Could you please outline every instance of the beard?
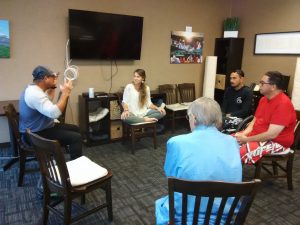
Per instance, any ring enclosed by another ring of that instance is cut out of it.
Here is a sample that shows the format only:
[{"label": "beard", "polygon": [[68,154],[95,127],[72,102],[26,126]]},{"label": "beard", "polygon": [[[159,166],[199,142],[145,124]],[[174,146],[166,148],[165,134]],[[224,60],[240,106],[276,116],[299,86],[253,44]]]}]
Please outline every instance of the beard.
[{"label": "beard", "polygon": [[57,85],[55,84],[51,86],[50,85],[50,89],[56,89],[57,87]]}]

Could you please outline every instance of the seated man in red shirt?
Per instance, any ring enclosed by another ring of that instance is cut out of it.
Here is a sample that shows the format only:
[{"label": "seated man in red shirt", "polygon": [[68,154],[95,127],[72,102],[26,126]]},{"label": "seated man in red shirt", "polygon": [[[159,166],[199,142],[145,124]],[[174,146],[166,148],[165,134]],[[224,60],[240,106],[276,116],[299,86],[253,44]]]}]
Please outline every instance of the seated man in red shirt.
[{"label": "seated man in red shirt", "polygon": [[242,162],[250,164],[254,163],[260,159],[264,154],[280,152],[284,151],[292,145],[294,138],[294,130],[296,123],[296,114],[293,106],[288,96],[283,93],[283,86],[282,73],[275,71],[269,71],[262,76],[260,83],[260,92],[263,96],[260,100],[259,104],[255,113],[255,117],[244,131],[235,134],[237,141],[241,144],[240,151]]}]

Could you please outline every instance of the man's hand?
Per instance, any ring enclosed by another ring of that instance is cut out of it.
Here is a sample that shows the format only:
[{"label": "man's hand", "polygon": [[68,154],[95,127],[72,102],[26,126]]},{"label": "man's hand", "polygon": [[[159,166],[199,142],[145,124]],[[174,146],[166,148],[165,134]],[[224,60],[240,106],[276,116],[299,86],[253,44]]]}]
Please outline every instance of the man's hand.
[{"label": "man's hand", "polygon": [[60,85],[60,89],[62,93],[63,94],[69,96],[73,87],[72,82],[72,80],[66,80],[63,85]]},{"label": "man's hand", "polygon": [[61,112],[63,112],[65,109],[67,102],[67,100],[70,94],[73,87],[72,85],[72,81],[70,80],[66,80],[63,85],[60,85],[60,89],[62,94],[61,95],[61,96],[56,105],[57,105]]},{"label": "man's hand", "polygon": [[247,137],[245,133],[245,131],[238,133],[235,134],[235,136],[239,144],[243,144],[247,142],[251,142],[253,141],[258,142],[272,140],[277,137],[284,128],[284,126],[280,125],[270,124],[268,130],[259,134]]},{"label": "man's hand", "polygon": [[242,133],[236,133],[235,136],[236,139],[239,144],[242,145],[240,144],[245,144],[247,141],[247,136]]}]

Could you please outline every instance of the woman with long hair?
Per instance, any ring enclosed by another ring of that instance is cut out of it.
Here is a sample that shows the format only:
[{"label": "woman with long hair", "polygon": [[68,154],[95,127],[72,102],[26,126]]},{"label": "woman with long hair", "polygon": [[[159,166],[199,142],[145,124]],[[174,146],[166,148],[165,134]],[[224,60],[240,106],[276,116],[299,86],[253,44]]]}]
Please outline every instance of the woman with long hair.
[{"label": "woman with long hair", "polygon": [[151,102],[150,93],[150,88],[145,84],[146,76],[146,72],[142,69],[138,69],[134,71],[133,81],[125,87],[122,104],[124,110],[121,116],[121,119],[130,124],[138,123],[143,122],[155,122],[162,118],[166,113],[163,107],[158,107]]}]

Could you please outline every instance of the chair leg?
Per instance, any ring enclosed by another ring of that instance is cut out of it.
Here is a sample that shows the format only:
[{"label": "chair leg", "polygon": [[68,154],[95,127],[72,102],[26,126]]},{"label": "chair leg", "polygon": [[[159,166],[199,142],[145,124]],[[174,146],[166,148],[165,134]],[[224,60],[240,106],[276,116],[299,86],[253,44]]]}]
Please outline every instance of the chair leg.
[{"label": "chair leg", "polygon": [[81,204],[85,204],[85,199],[86,201],[85,195],[84,193],[81,197]]},{"label": "chair leg", "polygon": [[23,180],[25,172],[26,156],[24,152],[21,153],[20,151],[19,162],[19,171],[18,186],[21,187],[23,183]]},{"label": "chair leg", "polygon": [[109,221],[112,221],[113,219],[112,201],[111,185],[111,180],[109,180],[106,187],[105,191],[106,193],[106,197],[107,209],[108,217]]},{"label": "chair leg", "polygon": [[286,166],[287,180],[288,188],[289,190],[293,190],[292,172],[293,166],[293,161],[294,155],[290,155],[287,161]]},{"label": "chair leg", "polygon": [[256,162],[255,165],[255,171],[254,178],[256,179],[260,179],[261,170],[262,166],[262,160],[260,160]]},{"label": "chair leg", "polygon": [[72,204],[72,200],[70,196],[65,196],[64,203],[64,225],[69,225],[71,222],[71,216]]},{"label": "chair leg", "polygon": [[153,139],[154,149],[158,148],[157,147],[157,141],[156,128],[156,124],[154,124],[153,127]]},{"label": "chair leg", "polygon": [[123,130],[122,128],[123,132],[122,139],[122,144],[125,144],[126,140],[127,138],[128,140],[128,127],[123,121]]},{"label": "chair leg", "polygon": [[176,112],[172,111],[171,121],[172,125],[171,124],[172,128],[172,133],[176,132],[175,131],[175,113]]},{"label": "chair leg", "polygon": [[43,220],[42,224],[45,225],[47,225],[48,224],[49,210],[47,206],[48,205],[50,204],[50,193],[49,193],[46,191],[44,191],[43,209],[43,217],[42,215]]},{"label": "chair leg", "polygon": [[278,175],[278,168],[276,162],[277,161],[272,161],[273,175],[276,176]]},{"label": "chair leg", "polygon": [[135,141],[136,143],[135,131],[133,127],[130,127],[131,139],[132,149],[131,147],[132,153],[133,154],[135,154]]}]

